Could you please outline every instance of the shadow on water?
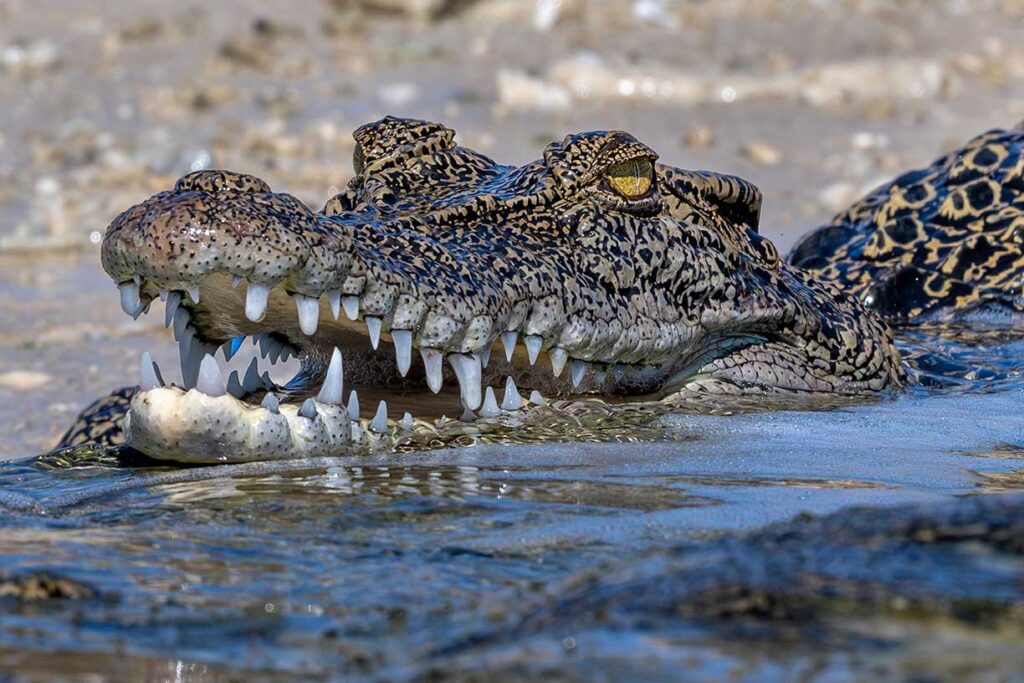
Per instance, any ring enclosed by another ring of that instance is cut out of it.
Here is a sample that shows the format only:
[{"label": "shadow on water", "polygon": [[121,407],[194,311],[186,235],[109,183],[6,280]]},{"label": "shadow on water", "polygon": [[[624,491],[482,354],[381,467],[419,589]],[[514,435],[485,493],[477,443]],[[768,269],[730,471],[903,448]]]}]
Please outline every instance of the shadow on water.
[{"label": "shadow on water", "polygon": [[914,390],[897,399],[827,411],[745,411],[743,406],[681,412],[567,403],[536,412],[523,424],[465,428],[440,434],[422,428],[408,441],[366,454],[298,462],[175,468],[106,449],[78,449],[0,465],[0,667],[28,680],[48,680],[87,670],[117,678],[194,680],[327,678],[343,674],[392,680],[504,678],[508,679],[781,680],[803,677],[902,679],[913,674],[968,678],[993,668],[1010,676],[1024,669],[1024,503],[1021,498],[977,494],[1021,489],[1024,401],[1014,339],[960,352],[953,341],[911,340],[915,350],[1000,374],[981,387],[959,370],[941,391]]}]

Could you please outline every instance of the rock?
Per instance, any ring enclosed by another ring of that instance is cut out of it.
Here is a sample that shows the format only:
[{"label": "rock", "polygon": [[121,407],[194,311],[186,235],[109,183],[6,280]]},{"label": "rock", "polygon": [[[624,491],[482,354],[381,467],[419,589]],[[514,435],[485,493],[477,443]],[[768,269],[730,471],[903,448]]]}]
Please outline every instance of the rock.
[{"label": "rock", "polygon": [[529,109],[547,111],[564,111],[570,108],[572,101],[572,96],[566,88],[522,72],[502,69],[498,72],[497,81],[499,105],[512,110]]},{"label": "rock", "polygon": [[758,164],[772,166],[779,164],[782,160],[782,154],[779,149],[767,143],[759,142],[748,142],[740,148],[740,153],[747,159]]},{"label": "rock", "polygon": [[684,131],[682,141],[684,146],[691,149],[705,149],[714,145],[714,131],[710,127],[704,126],[694,126]]},{"label": "rock", "polygon": [[48,374],[36,371],[22,370],[17,370],[0,373],[0,388],[15,390],[29,390],[41,387],[55,380],[52,376]]}]

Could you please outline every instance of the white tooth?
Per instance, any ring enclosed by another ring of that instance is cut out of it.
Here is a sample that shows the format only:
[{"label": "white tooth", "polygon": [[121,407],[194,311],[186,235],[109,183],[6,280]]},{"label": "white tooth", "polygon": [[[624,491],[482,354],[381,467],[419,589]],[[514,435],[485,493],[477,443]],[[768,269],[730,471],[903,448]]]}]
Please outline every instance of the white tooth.
[{"label": "white tooth", "polygon": [[256,390],[265,387],[259,373],[257,358],[253,357],[248,366],[242,379],[242,388],[246,393],[250,393]]},{"label": "white tooth", "polygon": [[442,415],[436,423],[436,429],[443,429],[447,422],[447,418],[446,415]]},{"label": "white tooth", "polygon": [[552,366],[552,370],[555,377],[560,376],[568,359],[568,354],[566,350],[559,347],[554,347],[549,350],[549,355]]},{"label": "white tooth", "polygon": [[175,320],[176,313],[182,300],[182,295],[180,291],[175,290],[167,293],[165,300],[165,327],[170,327]]},{"label": "white tooth", "polygon": [[387,408],[386,401],[382,400],[379,404],[376,413],[369,426],[369,430],[379,433],[385,433],[387,430]]},{"label": "white tooth", "polygon": [[318,326],[319,308],[319,300],[315,298],[309,297],[299,294],[293,294],[296,305],[300,328],[305,335],[310,336],[315,334]]},{"label": "white tooth", "polygon": [[165,289],[160,289],[159,292],[159,297],[161,301],[166,302],[169,291]]},{"label": "white tooth", "polygon": [[140,298],[140,286],[135,280],[122,283],[118,286],[120,293],[120,301],[122,309],[126,314],[134,318],[137,318],[142,309]]},{"label": "white tooth", "polygon": [[307,398],[301,406],[297,414],[302,417],[310,419],[315,419],[318,413],[314,402],[312,398]]},{"label": "white tooth", "polygon": [[239,379],[239,374],[237,370],[232,370],[228,377],[226,388],[227,393],[237,398],[243,397],[246,393],[240,380]]},{"label": "white tooth", "polygon": [[230,282],[230,287],[233,289],[237,288],[242,281],[241,277],[237,275],[232,275]]},{"label": "white tooth", "polygon": [[538,406],[542,406],[546,405],[546,401],[538,390],[533,390],[529,397],[529,402],[533,404]]},{"label": "white tooth", "polygon": [[265,316],[270,289],[267,285],[250,281],[247,286],[245,313],[247,319],[254,322],[259,322]]},{"label": "white tooth", "polygon": [[375,350],[378,348],[380,338],[382,321],[381,318],[373,316],[365,316],[365,321],[367,326],[367,330],[370,338],[371,347]]},{"label": "white tooth", "polygon": [[501,408],[506,411],[513,411],[518,410],[522,407],[523,402],[514,381],[512,377],[507,377],[504,395]]},{"label": "white tooth", "polygon": [[480,411],[480,417],[487,418],[494,418],[500,416],[501,412],[500,408],[498,406],[493,388],[489,386],[485,390],[485,395],[482,407]]},{"label": "white tooth", "polygon": [[318,395],[317,400],[322,403],[334,405],[341,405],[343,398],[343,372],[342,355],[338,349],[334,348],[329,366],[322,386]]},{"label": "white tooth", "polygon": [[359,306],[359,298],[356,296],[345,296],[341,298],[341,304],[344,311],[349,320],[356,320],[358,316]]},{"label": "white tooth", "polygon": [[351,421],[358,421],[360,418],[360,407],[357,392],[353,389],[350,394],[347,406],[347,411]]},{"label": "white tooth", "polygon": [[261,403],[262,407],[275,414],[279,413],[279,402],[276,396],[272,393],[268,392],[264,397]]},{"label": "white tooth", "polygon": [[140,365],[140,390],[145,391],[163,386],[163,382],[160,379],[157,366],[152,360],[149,351],[142,353]]},{"label": "white tooth", "polygon": [[488,366],[492,349],[492,345],[487,345],[482,349],[478,352],[480,356],[481,360],[481,364],[482,368],[486,368]]},{"label": "white tooth", "polygon": [[141,287],[142,282],[142,278],[140,274],[137,273],[133,275],[133,279],[135,283]]},{"label": "white tooth", "polygon": [[403,431],[407,432],[411,432],[414,426],[413,417],[410,412],[405,412],[401,420],[398,424],[399,428]]},{"label": "white tooth", "polygon": [[425,368],[427,384],[431,391],[436,394],[441,390],[443,381],[443,354],[439,349],[421,347],[421,354]]},{"label": "white tooth", "polygon": [[516,331],[506,331],[501,333],[500,337],[504,348],[507,361],[511,361],[514,352],[518,334]]},{"label": "white tooth", "polygon": [[191,285],[188,289],[189,296],[196,305],[200,302],[200,293],[198,285]]},{"label": "white tooth", "polygon": [[477,417],[472,410],[463,404],[464,406],[464,410],[463,414],[459,418],[461,422],[466,423],[472,423],[476,421]]},{"label": "white tooth", "polygon": [[225,391],[225,381],[222,373],[213,355],[208,353],[203,356],[200,365],[195,387],[198,391],[207,395],[215,397],[224,395]]},{"label": "white tooth", "polygon": [[395,346],[396,360],[398,370],[401,376],[405,377],[411,365],[412,343],[412,330],[392,330],[391,335]]},{"label": "white tooth", "polygon": [[588,365],[585,361],[574,359],[570,363],[570,374],[573,387],[578,388],[586,372]]},{"label": "white tooth", "polygon": [[340,314],[341,300],[341,295],[339,290],[327,291],[327,297],[334,321],[337,320]]},{"label": "white tooth", "polygon": [[455,372],[459,382],[462,399],[468,410],[474,410],[480,406],[481,400],[481,370],[480,359],[478,355],[450,354],[448,358]]},{"label": "white tooth", "polygon": [[524,341],[528,354],[528,359],[531,366],[535,364],[541,350],[543,339],[537,335],[529,335],[525,337]]},{"label": "white tooth", "polygon": [[[172,323],[173,336],[176,341],[180,341],[183,333],[188,327],[190,320],[190,315],[187,309],[177,308],[174,313]],[[172,294],[177,294],[180,302],[181,292],[172,292]]]}]

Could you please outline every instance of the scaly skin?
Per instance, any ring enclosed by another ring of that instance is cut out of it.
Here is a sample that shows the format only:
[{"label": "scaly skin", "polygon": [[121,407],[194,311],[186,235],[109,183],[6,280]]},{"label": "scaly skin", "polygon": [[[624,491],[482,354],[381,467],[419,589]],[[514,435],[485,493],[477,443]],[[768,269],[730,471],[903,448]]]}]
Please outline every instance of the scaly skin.
[{"label": "scaly skin", "polygon": [[[381,318],[386,340],[395,330],[412,330],[415,346],[469,357],[486,352],[506,330],[540,339],[552,358],[568,358],[580,385],[530,369],[523,349],[499,369],[550,395],[587,393],[660,399],[697,394],[745,396],[857,397],[900,389],[904,376],[888,328],[851,296],[780,260],[772,243],[756,232],[761,193],[741,178],[652,164],[657,153],[624,132],[574,134],[545,148],[542,159],[521,167],[504,166],[453,142],[454,132],[438,124],[389,118],[356,130],[355,178],[317,214],[289,195],[274,193],[259,179],[223,171],[196,172],[181,179],[175,187],[123,212],[109,227],[102,248],[103,267],[116,283],[140,282],[142,306],[163,290],[200,289],[200,303],[184,300],[197,338],[215,347],[234,337],[274,331],[298,351],[310,377],[322,377],[325,358],[335,346],[345,353],[346,377],[377,374],[382,385],[392,380],[364,355],[367,331],[362,321],[333,320],[328,308],[332,293],[359,297],[361,314]],[[252,323],[244,313],[245,285],[231,290],[228,275],[272,287],[266,318]],[[301,333],[290,294],[320,300],[320,324],[314,336]],[[170,444],[152,456],[179,457]]]}]

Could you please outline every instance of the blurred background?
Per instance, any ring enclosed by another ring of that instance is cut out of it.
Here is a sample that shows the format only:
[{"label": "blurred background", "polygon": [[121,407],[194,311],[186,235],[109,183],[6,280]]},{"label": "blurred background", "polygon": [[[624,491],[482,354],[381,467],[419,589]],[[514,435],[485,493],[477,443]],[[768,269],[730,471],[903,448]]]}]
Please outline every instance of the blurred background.
[{"label": "blurred background", "polygon": [[653,146],[667,164],[737,173],[759,184],[766,197],[761,229],[785,252],[799,235],[826,220],[875,184],[929,160],[986,128],[1011,125],[1024,118],[1024,0],[320,0],[207,2],[0,0],[0,243],[0,458],[46,451],[85,404],[114,387],[135,382],[138,353],[151,348],[160,364],[176,367],[176,351],[157,314],[133,323],[120,312],[115,286],[99,269],[98,242],[113,216],[192,170],[219,167],[255,174],[318,209],[350,179],[353,128],[389,113],[438,120],[457,129],[460,141],[508,164],[537,159],[546,143],[574,130],[620,128]]}]

